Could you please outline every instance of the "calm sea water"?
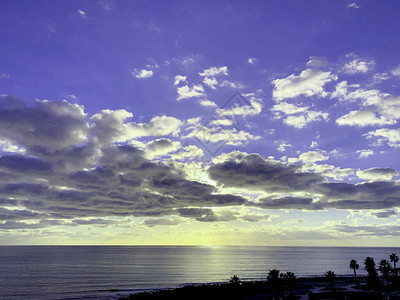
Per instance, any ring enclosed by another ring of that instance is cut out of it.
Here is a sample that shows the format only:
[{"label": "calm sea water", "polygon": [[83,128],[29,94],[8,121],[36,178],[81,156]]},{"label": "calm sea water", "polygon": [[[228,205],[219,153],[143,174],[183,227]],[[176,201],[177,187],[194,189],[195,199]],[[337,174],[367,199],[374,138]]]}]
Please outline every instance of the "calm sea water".
[{"label": "calm sea water", "polygon": [[[158,288],[173,287],[188,283],[225,282],[235,273],[243,280],[264,280],[269,270],[274,268],[284,271],[292,271],[298,276],[321,276],[328,270],[332,270],[339,275],[351,275],[352,271],[348,267],[350,259],[356,259],[360,265],[359,274],[365,274],[362,263],[366,256],[372,256],[377,263],[382,259],[389,259],[389,254],[393,252],[400,254],[400,248],[354,248],[332,247],[245,247],[233,246],[213,247],[179,246],[1,246],[0,251],[0,299],[114,299],[119,295],[125,295],[133,291]],[[118,292],[109,290],[117,288]]]}]

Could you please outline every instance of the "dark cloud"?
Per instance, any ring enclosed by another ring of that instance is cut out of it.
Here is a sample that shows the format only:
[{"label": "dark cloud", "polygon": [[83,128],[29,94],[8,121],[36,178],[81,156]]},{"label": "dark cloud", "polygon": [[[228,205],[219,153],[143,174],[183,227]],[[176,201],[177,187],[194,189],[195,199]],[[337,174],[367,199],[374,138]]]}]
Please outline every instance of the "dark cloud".
[{"label": "dark cloud", "polygon": [[26,157],[19,155],[7,155],[0,157],[0,168],[4,168],[11,171],[22,172],[27,172],[38,171],[36,172],[45,171],[49,171],[52,167],[51,163],[36,158]]},{"label": "dark cloud", "polygon": [[239,188],[250,191],[264,191],[269,193],[278,192],[291,192],[308,190],[315,185],[323,181],[323,177],[319,174],[300,171],[300,167],[295,165],[289,165],[274,161],[266,160],[257,154],[245,154],[237,152],[231,155],[227,160],[209,167],[208,172],[210,178],[227,187],[232,187]]},{"label": "dark cloud", "polygon": [[327,208],[350,209],[382,209],[395,207],[400,205],[400,182],[395,182],[381,181],[379,182],[370,182],[359,184],[331,183],[326,183],[319,185],[316,189],[316,191],[323,194],[323,199],[318,203],[320,207]]},{"label": "dark cloud", "polygon": [[386,210],[384,211],[376,212],[372,212],[371,215],[375,216],[377,218],[389,218],[389,217],[397,215],[397,213],[393,210]]},{"label": "dark cloud", "polygon": [[[183,164],[177,164],[171,161],[151,161],[144,151],[133,146],[128,142],[132,137],[155,136],[175,134],[179,131],[180,121],[167,116],[155,117],[147,125],[125,121],[133,116],[124,110],[116,111],[104,111],[92,117],[86,115],[82,106],[62,101],[38,101],[32,105],[26,105],[11,96],[0,96],[0,137],[25,150],[14,155],[0,153],[0,217],[7,222],[1,224],[3,228],[38,228],[50,224],[107,226],[115,224],[105,218],[113,216],[127,216],[152,217],[143,224],[147,226],[179,222],[167,216],[191,218],[204,222],[230,221],[239,219],[251,222],[261,220],[268,217],[252,215],[244,216],[226,209],[213,209],[209,207],[225,207],[245,205],[266,209],[307,209],[312,210],[328,208],[351,209],[388,209],[400,205],[400,183],[393,181],[374,181],[360,184],[338,183],[327,182],[321,174],[303,171],[301,166],[265,159],[259,155],[236,152],[221,155],[207,170],[211,179],[217,181],[217,186],[206,183],[188,179]],[[263,192],[272,196],[263,196],[253,203],[240,195],[218,194],[220,187],[236,188],[245,192]],[[162,138],[147,143],[151,152],[173,146],[171,140]],[[364,171],[364,176],[392,176],[396,171],[386,168],[375,168]],[[35,223],[16,222],[18,220],[42,220]],[[303,195],[317,195],[312,198],[308,196],[294,196],[298,191]],[[49,222],[54,219],[64,219],[63,223]],[[377,213],[376,217],[385,215]]]},{"label": "dark cloud", "polygon": [[258,199],[257,203],[252,202],[250,203],[249,201],[248,205],[252,206],[256,206],[261,208],[276,209],[294,209],[298,208],[307,209],[316,209],[315,205],[313,204],[313,200],[312,198],[290,197],[286,197],[278,198],[274,199],[269,197],[264,197],[266,198],[262,198]]},{"label": "dark cloud", "polygon": [[165,226],[178,225],[183,222],[182,221],[177,219],[159,218],[155,219],[148,219],[143,222],[144,224],[145,225],[149,227],[160,226]]}]

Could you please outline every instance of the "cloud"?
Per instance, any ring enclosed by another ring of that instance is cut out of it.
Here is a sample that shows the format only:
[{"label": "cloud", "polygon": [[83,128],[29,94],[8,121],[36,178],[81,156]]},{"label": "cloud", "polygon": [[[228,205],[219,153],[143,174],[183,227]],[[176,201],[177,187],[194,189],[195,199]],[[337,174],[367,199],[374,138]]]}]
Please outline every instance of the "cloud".
[{"label": "cloud", "polygon": [[287,98],[293,98],[302,95],[309,97],[313,96],[326,97],[328,94],[324,91],[323,86],[327,83],[337,80],[337,77],[333,74],[329,72],[325,72],[318,70],[306,69],[297,76],[293,74],[285,78],[281,79],[276,79],[271,82],[274,86],[273,93],[273,97],[275,101],[280,101]]},{"label": "cloud", "polygon": [[78,9],[77,12],[77,14],[81,16],[83,18],[88,18],[88,17],[85,11],[84,11],[80,9]]},{"label": "cloud", "polygon": [[171,154],[171,158],[174,159],[179,160],[183,160],[187,158],[201,157],[205,155],[204,154],[203,150],[193,145],[190,145],[185,147],[178,149],[180,150],[175,153]]},{"label": "cloud", "polygon": [[11,140],[4,138],[2,139],[0,139],[0,151],[6,152],[19,153],[24,153],[25,151],[25,149],[18,145],[13,143]]},{"label": "cloud", "polygon": [[181,146],[180,142],[174,142],[168,139],[164,138],[162,139],[158,139],[150,141],[146,146],[146,156],[150,159],[166,155],[169,153],[174,152],[181,148]]},{"label": "cloud", "polygon": [[158,218],[154,218],[152,219],[148,219],[143,222],[143,224],[149,227],[160,226],[172,226],[182,224],[180,223],[184,222],[178,219],[159,218]]},{"label": "cloud", "polygon": [[174,85],[176,86],[180,84],[181,83],[185,83],[187,78],[186,76],[180,75],[176,75],[174,78]]},{"label": "cloud", "polygon": [[257,59],[252,57],[253,58],[249,58],[248,61],[249,64],[255,64],[257,61]]},{"label": "cloud", "polygon": [[336,122],[339,126],[355,126],[362,127],[374,125],[382,126],[383,125],[392,125],[397,123],[397,121],[391,118],[385,117],[387,116],[382,116],[378,117],[374,112],[364,110],[362,111],[353,111],[337,119]]},{"label": "cloud", "polygon": [[398,196],[400,191],[400,183],[396,182],[382,181],[378,181],[374,182],[367,182],[359,184],[339,183],[323,183],[315,187],[315,192],[323,195],[323,201],[318,202],[318,207],[323,208],[352,209],[384,209],[394,207],[400,205],[400,197]]},{"label": "cloud", "polygon": [[398,214],[393,210],[386,210],[378,212],[373,212],[370,214],[376,218],[388,218],[392,216],[396,216]]},{"label": "cloud", "polygon": [[139,70],[135,68],[133,72],[132,70],[132,75],[136,78],[138,79],[142,79],[149,78],[153,76],[153,71],[151,70],[144,70],[146,69]]},{"label": "cloud", "polygon": [[355,152],[360,155],[359,156],[360,159],[367,158],[370,156],[375,154],[375,152],[373,150],[369,149],[361,149],[363,150],[359,150]]},{"label": "cloud", "polygon": [[330,156],[326,156],[326,152],[324,151],[309,151],[304,153],[303,153],[299,156],[299,160],[302,161],[306,163],[312,163],[320,161],[328,160]]},{"label": "cloud", "polygon": [[354,2],[348,5],[346,6],[350,8],[360,9],[362,7],[360,6]]},{"label": "cloud", "polygon": [[213,127],[199,126],[186,135],[185,138],[196,138],[200,140],[205,142],[216,143],[223,142],[227,145],[231,145],[235,146],[248,144],[247,143],[252,140],[257,140],[261,138],[260,136],[253,135],[250,133],[243,130],[239,130],[235,128],[229,128]]},{"label": "cloud", "polygon": [[203,80],[203,82],[204,84],[212,89],[216,89],[216,86],[218,86],[218,81],[213,77],[209,78],[211,77],[205,77]]},{"label": "cloud", "polygon": [[307,208],[311,208],[313,203],[313,199],[311,198],[289,197],[275,198],[268,197],[264,198],[259,198],[257,204],[253,204],[249,203],[249,205],[254,205],[258,207],[272,209],[286,209]]},{"label": "cloud", "polygon": [[177,88],[178,98],[177,100],[187,99],[195,97],[204,97],[205,95],[203,86],[200,84],[198,85],[193,85],[191,88],[187,85],[180,87]]},{"label": "cloud", "polygon": [[277,150],[281,152],[285,152],[286,150],[286,148],[291,147],[293,147],[293,145],[289,143],[283,142],[282,142],[277,149]]},{"label": "cloud", "polygon": [[348,89],[351,88],[357,88],[360,86],[357,84],[348,85],[347,81],[342,81],[336,85],[336,87],[335,91],[331,93],[331,98],[338,98],[339,100],[340,101],[349,100],[353,100],[356,98],[353,93],[349,95]]},{"label": "cloud", "polygon": [[222,161],[207,168],[209,177],[218,183],[227,187],[233,187],[242,189],[246,191],[262,191],[270,193],[281,192],[290,192],[302,190],[308,190],[313,185],[322,181],[322,177],[317,174],[301,172],[299,166],[291,165],[286,165],[274,160],[266,160],[257,154],[250,154],[234,151],[227,155],[223,155],[215,159]]},{"label": "cloud", "polygon": [[393,76],[400,76],[400,64],[399,66],[392,70],[391,73]]},{"label": "cloud", "polygon": [[313,67],[317,68],[326,66],[328,63],[327,59],[322,57],[311,56],[309,59],[309,60],[306,65],[308,67]]},{"label": "cloud", "polygon": [[309,123],[317,121],[328,120],[329,114],[324,112],[309,110],[309,108],[305,106],[299,106],[291,103],[283,102],[279,102],[272,107],[271,110],[274,114],[274,118],[279,119],[283,118],[285,125],[292,126],[296,128],[304,128]]},{"label": "cloud", "polygon": [[108,145],[117,142],[124,142],[136,138],[152,136],[165,136],[170,134],[175,135],[179,132],[182,122],[174,117],[164,116],[157,116],[152,118],[149,123],[141,123],[127,122],[127,119],[132,118],[133,114],[125,110],[103,110],[91,117],[92,123],[92,129],[95,133],[97,139],[101,145]]},{"label": "cloud", "polygon": [[214,102],[207,99],[205,100],[200,100],[200,105],[208,107],[217,107],[218,105]]},{"label": "cloud", "polygon": [[342,67],[341,71],[344,73],[349,74],[366,73],[371,70],[372,70],[375,65],[376,64],[372,61],[365,61],[358,58],[352,60]]},{"label": "cloud", "polygon": [[400,130],[398,129],[394,129],[383,128],[372,131],[362,135],[365,136],[369,139],[373,139],[374,141],[374,145],[381,145],[385,143],[389,146],[395,148],[396,148],[400,147]]},{"label": "cloud", "polygon": [[396,170],[389,168],[369,168],[371,169],[357,171],[356,174],[359,178],[371,181],[379,181],[383,180],[384,181],[388,181],[392,180],[393,177],[398,175],[399,174]]},{"label": "cloud", "polygon": [[231,116],[231,117],[238,116],[244,116],[242,117],[250,116],[254,116],[259,114],[262,110],[262,100],[258,98],[252,97],[251,96],[250,103],[246,100],[247,101],[243,103],[245,104],[234,103],[234,105],[218,109],[216,111],[217,114],[222,117]]},{"label": "cloud", "polygon": [[225,75],[225,76],[229,75],[227,66],[224,66],[220,67],[211,67],[207,69],[203,70],[203,72],[199,73],[200,76],[205,77],[209,77],[221,75]]}]

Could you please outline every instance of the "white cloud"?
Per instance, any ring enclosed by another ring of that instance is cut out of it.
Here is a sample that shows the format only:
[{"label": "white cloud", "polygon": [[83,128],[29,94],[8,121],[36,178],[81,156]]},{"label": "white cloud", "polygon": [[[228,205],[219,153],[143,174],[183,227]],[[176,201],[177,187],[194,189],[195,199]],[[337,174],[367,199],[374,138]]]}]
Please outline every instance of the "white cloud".
[{"label": "white cloud", "polygon": [[204,106],[213,107],[217,107],[218,105],[214,102],[207,99],[203,100],[200,100],[200,105]]},{"label": "white cloud", "polygon": [[373,150],[369,149],[364,149],[356,151],[357,154],[359,154],[359,157],[360,159],[367,158],[370,156],[375,154]]},{"label": "white cloud", "polygon": [[229,119],[218,119],[213,121],[212,120],[211,125],[222,126],[231,126],[233,123],[233,121]]},{"label": "white cloud", "polygon": [[306,65],[308,67],[314,67],[318,68],[319,67],[323,67],[327,65],[328,63],[327,59],[322,57],[318,57],[312,56],[309,59],[309,60]]},{"label": "white cloud", "polygon": [[132,118],[133,115],[129,112],[125,110],[104,110],[92,116],[93,125],[92,127],[100,144],[107,145],[117,142],[123,142],[128,141],[134,138],[149,136],[163,136],[171,134],[175,135],[180,131],[181,121],[173,117],[163,116],[157,116],[152,118],[149,123],[142,123],[126,122],[127,119]]},{"label": "white cloud", "polygon": [[15,153],[24,153],[26,150],[22,147],[14,143],[13,142],[12,140],[5,138],[0,138],[0,151]]},{"label": "white cloud", "polygon": [[252,140],[257,140],[261,138],[260,136],[255,136],[245,131],[234,129],[236,128],[229,129],[218,127],[210,127],[200,126],[191,132],[184,138],[190,138],[195,137],[203,141],[208,142],[215,143],[224,142],[228,145],[237,146],[245,145]]},{"label": "white cloud", "polygon": [[372,61],[365,61],[358,58],[357,58],[353,60],[344,65],[341,70],[343,73],[350,74],[365,73],[369,71],[374,68],[375,63]]},{"label": "white cloud", "polygon": [[373,75],[372,84],[377,84],[381,82],[389,79],[390,78],[388,73],[376,73]]},{"label": "white cloud", "polygon": [[298,114],[299,113],[304,113],[308,111],[308,108],[295,105],[295,104],[285,102],[281,102],[279,103],[274,105],[271,109],[271,111],[280,112],[281,112],[286,115]]},{"label": "white cloud", "polygon": [[290,126],[297,128],[303,128],[309,123],[316,121],[328,120],[329,114],[318,111],[309,110],[309,108],[304,106],[303,107],[293,104],[285,102],[281,102],[273,106],[271,110],[275,113],[274,117],[278,119],[284,118],[284,123]]},{"label": "white cloud", "polygon": [[300,75],[296,76],[293,74],[285,78],[273,80],[272,83],[274,84],[273,97],[276,101],[280,101],[287,98],[291,98],[303,95],[308,97],[316,95],[317,96],[324,97],[328,94],[324,91],[323,87],[326,83],[337,80],[337,77],[333,74],[329,72],[324,72],[319,70],[307,69],[300,73]]},{"label": "white cloud", "polygon": [[133,72],[132,70],[132,75],[136,78],[138,79],[142,79],[149,78],[153,76],[153,71],[151,70],[144,70],[146,69],[139,70],[135,68]]},{"label": "white cloud", "polygon": [[176,75],[174,78],[174,84],[175,86],[181,83],[181,82],[185,83],[187,78],[187,76],[180,75]]},{"label": "white cloud", "polygon": [[77,12],[82,18],[88,18],[86,12],[80,9],[78,9]]},{"label": "white cloud", "polygon": [[202,85],[200,84],[196,85],[193,85],[191,88],[187,85],[180,87],[177,88],[178,98],[177,100],[188,99],[188,98],[199,97],[205,96],[204,89]]},{"label": "white cloud", "polygon": [[204,154],[203,150],[193,145],[190,145],[183,148],[182,148],[177,152],[172,154],[171,157],[172,159],[179,160],[183,160],[187,158],[200,157],[204,156]]},{"label": "white cloud", "polygon": [[170,139],[162,138],[164,139],[159,139],[153,140],[148,143],[147,142],[145,156],[146,157],[150,159],[166,155],[169,153],[177,151],[181,146],[180,142],[174,141],[168,140]]},{"label": "white cloud", "polygon": [[259,114],[262,110],[262,106],[261,99],[260,99],[253,97],[250,100],[250,105],[237,105],[224,109],[225,108],[217,109],[216,111],[219,116],[254,116]]},{"label": "white cloud", "polygon": [[354,174],[354,170],[350,168],[345,168],[335,167],[331,170],[323,173],[324,176],[332,178],[336,180],[343,180],[344,178]]},{"label": "white cloud", "polygon": [[362,7],[360,6],[354,2],[348,5],[346,6],[350,8],[360,9]]},{"label": "white cloud", "polygon": [[228,75],[228,71],[227,66],[223,66],[221,67],[213,67],[203,70],[203,72],[201,73],[198,74],[203,77],[207,77],[221,75]]},{"label": "white cloud", "polygon": [[370,111],[351,111],[351,112],[337,119],[336,122],[340,127],[345,125],[350,126],[357,126],[362,127],[372,125],[392,125],[398,123],[394,119],[383,116],[378,117],[374,112]]},{"label": "white cloud", "polygon": [[392,129],[382,128],[374,131],[370,131],[362,136],[366,136],[369,139],[375,139],[375,145],[381,145],[385,143],[386,143],[391,147],[396,148],[400,147],[400,129]]},{"label": "white cloud", "polygon": [[299,160],[303,161],[305,163],[312,163],[320,161],[324,161],[329,159],[329,156],[327,156],[325,151],[309,151],[304,153],[303,153],[299,156]]},{"label": "white cloud", "polygon": [[216,87],[214,86],[218,86],[218,81],[213,77],[209,78],[211,77],[205,77],[203,80],[203,82],[204,84],[212,89],[216,89]]},{"label": "white cloud", "polygon": [[286,148],[291,147],[293,147],[293,145],[289,143],[282,142],[277,149],[277,150],[281,152],[285,152],[286,150]]},{"label": "white cloud", "polygon": [[348,90],[350,88],[356,88],[360,86],[357,84],[348,85],[347,81],[342,81],[336,85],[336,88],[334,92],[332,92],[331,97],[332,98],[337,98],[340,100],[338,101],[350,100],[354,100],[356,99],[355,95],[351,96],[352,94],[353,93],[349,93]]},{"label": "white cloud", "polygon": [[248,63],[253,64],[255,64],[257,60],[256,58],[249,58],[248,61]]},{"label": "white cloud", "polygon": [[393,76],[400,76],[400,64],[399,66],[392,70],[391,73]]},{"label": "white cloud", "polygon": [[358,170],[356,173],[357,176],[362,179],[372,181],[388,181],[392,180],[393,177],[398,175],[398,173],[396,170],[388,168],[369,168],[371,169],[363,170]]},{"label": "white cloud", "polygon": [[9,79],[10,77],[11,76],[7,73],[1,73],[0,76],[1,79]]},{"label": "white cloud", "polygon": [[246,87],[243,83],[239,82],[234,82],[226,80],[223,80],[221,84],[219,85],[222,87],[229,87],[237,89],[244,89]]}]

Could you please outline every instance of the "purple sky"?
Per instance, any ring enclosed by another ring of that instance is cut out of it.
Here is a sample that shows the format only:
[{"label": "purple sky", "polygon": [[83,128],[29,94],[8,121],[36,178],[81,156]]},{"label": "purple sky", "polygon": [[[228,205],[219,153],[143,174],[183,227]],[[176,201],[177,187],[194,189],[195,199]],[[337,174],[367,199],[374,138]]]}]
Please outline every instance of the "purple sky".
[{"label": "purple sky", "polygon": [[348,245],[350,239],[357,245],[379,245],[388,241],[399,246],[400,225],[397,219],[400,190],[399,174],[400,121],[400,4],[396,1],[102,1],[4,1],[0,5],[0,241],[6,244],[261,244],[288,245]]}]

